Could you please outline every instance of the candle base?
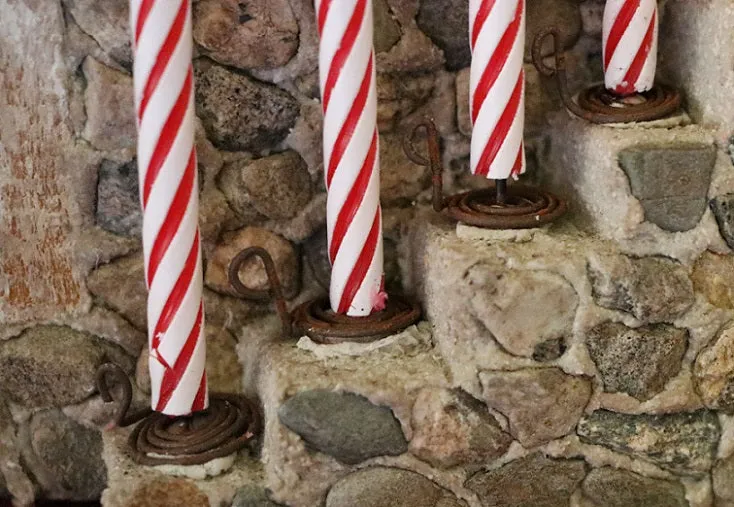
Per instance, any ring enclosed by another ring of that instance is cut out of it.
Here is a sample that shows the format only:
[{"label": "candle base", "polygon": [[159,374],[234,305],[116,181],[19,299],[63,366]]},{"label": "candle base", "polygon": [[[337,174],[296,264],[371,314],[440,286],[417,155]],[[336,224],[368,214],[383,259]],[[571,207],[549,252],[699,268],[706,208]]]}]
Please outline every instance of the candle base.
[{"label": "candle base", "polygon": [[[681,95],[677,89],[657,83],[651,90],[625,97],[620,96],[608,90],[602,85],[596,85],[588,88],[581,92],[576,101],[569,93],[567,82],[565,57],[559,44],[560,36],[558,29],[552,27],[541,31],[536,35],[532,50],[533,63],[540,74],[550,78],[555,77],[561,98],[566,108],[574,114],[590,122],[601,124],[643,122],[657,120],[671,115],[680,109]],[[542,54],[543,42],[549,35],[554,39],[555,67],[551,67],[545,64]]]},{"label": "candle base", "polygon": [[295,330],[321,344],[335,344],[348,342],[361,343],[366,343],[375,341],[397,333],[416,323],[420,319],[421,313],[420,307],[414,302],[399,296],[389,296],[385,309],[364,317],[352,317],[333,312],[327,298],[313,300],[303,304],[295,309],[292,316]]},{"label": "candle base", "polygon": [[132,398],[132,385],[126,374],[116,365],[106,364],[101,367],[97,375],[97,386],[104,401],[113,402],[108,381],[112,380],[121,385],[123,393],[111,427],[122,427],[138,423],[130,435],[128,443],[132,458],[139,464],[152,466],[163,465],[199,465],[232,455],[244,447],[259,433],[261,426],[259,411],[246,397],[230,394],[212,393],[208,409],[185,416],[172,417],[147,409],[132,415],[127,414]]}]

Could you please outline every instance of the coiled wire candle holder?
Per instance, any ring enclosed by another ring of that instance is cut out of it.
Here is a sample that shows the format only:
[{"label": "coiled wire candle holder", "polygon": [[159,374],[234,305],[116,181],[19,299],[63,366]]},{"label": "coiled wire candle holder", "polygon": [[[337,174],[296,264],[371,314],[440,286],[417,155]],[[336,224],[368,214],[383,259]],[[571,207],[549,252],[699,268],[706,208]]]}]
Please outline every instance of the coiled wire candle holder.
[{"label": "coiled wire candle holder", "polygon": [[[594,85],[580,92],[576,101],[568,91],[566,62],[560,42],[560,31],[554,27],[549,27],[537,33],[534,39],[532,50],[532,57],[534,65],[540,74],[550,78],[555,77],[558,90],[565,107],[574,114],[588,121],[601,124],[651,121],[667,117],[679,110],[681,103],[681,94],[669,86],[658,83],[649,91],[624,97],[619,96],[607,90],[603,84]],[[556,67],[551,67],[545,64],[542,54],[543,44],[547,36],[553,39],[553,53]]]},{"label": "coiled wire candle holder", "polygon": [[[283,290],[271,256],[266,250],[260,247],[250,247],[240,252],[230,263],[228,275],[230,283],[240,294],[243,298],[262,301],[273,300],[281,320],[283,337],[290,337],[296,334],[305,334],[317,343],[334,344],[346,342],[367,343],[392,335],[410,326],[420,319],[421,311],[417,304],[403,297],[394,295],[389,296],[386,308],[365,317],[354,317],[338,314],[331,310],[328,298],[315,299],[298,306],[292,313],[288,312]],[[246,287],[239,278],[240,267],[254,257],[260,258],[264,265],[269,281],[269,288],[265,290],[257,290]]]},{"label": "coiled wire candle holder", "polygon": [[[443,193],[443,167],[440,156],[439,135],[433,120],[426,119],[416,125],[413,129],[403,140],[403,147],[408,158],[416,164],[430,168],[432,174],[433,190],[432,204],[436,212],[445,212],[451,217],[465,224],[488,229],[524,229],[538,227],[549,223],[563,215],[567,209],[565,203],[554,195],[540,189],[517,184],[507,186],[505,180],[496,180],[495,187],[481,190],[476,190],[445,197]],[[423,130],[427,136],[428,158],[419,153],[415,146],[415,137]]]}]

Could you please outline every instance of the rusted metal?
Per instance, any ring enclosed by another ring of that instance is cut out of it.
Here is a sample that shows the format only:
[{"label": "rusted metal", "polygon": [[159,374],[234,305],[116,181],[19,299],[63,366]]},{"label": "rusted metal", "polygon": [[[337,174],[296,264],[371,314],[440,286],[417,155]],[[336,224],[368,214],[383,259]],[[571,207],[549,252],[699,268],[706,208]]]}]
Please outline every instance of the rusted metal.
[{"label": "rusted metal", "polygon": [[400,296],[392,295],[388,298],[386,309],[364,317],[352,317],[335,313],[330,308],[330,304],[327,298],[313,300],[303,304],[293,311],[294,326],[297,331],[308,336],[317,343],[328,344],[334,344],[347,342],[368,343],[394,334],[417,322],[421,316],[421,311],[418,304]]},{"label": "rusted metal", "polygon": [[[538,189],[516,184],[507,186],[507,180],[495,180],[495,187],[487,189],[471,191],[447,197],[443,197],[442,165],[440,157],[439,134],[432,120],[426,119],[414,128],[403,140],[404,151],[410,160],[417,164],[430,167],[433,177],[433,209],[438,212],[444,211],[451,217],[466,224],[478,227],[492,229],[519,229],[539,227],[552,221],[564,214],[567,209],[565,203],[552,194]],[[416,134],[425,129],[427,139],[429,158],[424,157],[417,151],[414,143]]]},{"label": "rusted metal", "polygon": [[104,364],[97,371],[97,385],[105,402],[113,401],[108,384],[110,376],[122,387],[122,397],[119,401],[114,420],[115,426],[124,427],[139,422],[130,435],[128,442],[133,460],[142,465],[161,465],[166,464],[193,465],[206,463],[214,459],[230,455],[246,446],[262,430],[261,417],[257,407],[245,397],[231,394],[215,393],[210,394],[209,409],[186,416],[171,417],[148,409],[132,415],[127,415],[132,399],[132,386],[129,378],[119,366],[112,364]]},{"label": "rusted metal", "polygon": [[[588,121],[601,124],[639,122],[661,119],[674,113],[681,107],[681,96],[678,91],[668,86],[657,83],[652,90],[627,97],[618,96],[609,91],[602,85],[595,85],[581,92],[576,102],[568,90],[566,61],[562,48],[560,31],[554,27],[549,27],[537,33],[532,46],[532,57],[534,65],[541,75],[551,78],[555,77],[559,93],[566,108],[574,114]],[[553,40],[554,67],[546,65],[542,52],[544,40],[550,36]]]},{"label": "rusted metal", "polygon": [[[231,261],[228,272],[228,278],[231,285],[243,298],[258,301],[264,301],[273,300],[282,324],[282,332],[286,337],[290,337],[292,333],[292,326],[291,317],[288,311],[283,289],[273,259],[267,250],[261,247],[250,247],[242,251]],[[264,290],[252,289],[243,284],[239,277],[239,271],[243,264],[253,257],[260,258],[264,266],[268,278],[269,288]]]}]

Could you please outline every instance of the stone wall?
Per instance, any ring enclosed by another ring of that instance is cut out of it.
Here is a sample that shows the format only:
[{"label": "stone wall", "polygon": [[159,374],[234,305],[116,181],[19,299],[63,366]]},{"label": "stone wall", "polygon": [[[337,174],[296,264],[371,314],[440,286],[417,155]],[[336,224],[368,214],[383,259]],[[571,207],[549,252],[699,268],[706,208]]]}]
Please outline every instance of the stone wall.
[{"label": "stone wall", "polygon": [[[734,306],[734,170],[729,152],[734,116],[721,90],[731,89],[734,9],[727,0],[667,0],[661,2],[660,76],[684,91],[686,112],[668,123],[623,129],[592,126],[562,111],[552,83],[539,76],[526,57],[528,181],[542,182],[570,200],[573,213],[558,227],[532,234],[499,237],[452,225],[428,213],[430,174],[404,157],[400,139],[418,119],[433,116],[441,136],[448,191],[486,185],[467,176],[469,146],[467,0],[374,0],[387,283],[391,290],[411,292],[422,300],[429,322],[372,350],[341,350],[280,343],[271,307],[239,300],[224,277],[231,257],[246,246],[265,246],[272,254],[292,305],[324,292],[328,284],[315,17],[311,0],[197,0],[193,1],[199,174],[210,387],[260,397],[266,418],[261,460],[234,505],[352,506],[401,505],[733,506],[734,400],[732,351]],[[109,466],[116,438],[100,435],[112,411],[95,392],[93,373],[105,360],[118,363],[135,378],[136,403],[148,403],[146,323],[127,2],[120,0],[0,0],[0,245],[0,492],[27,506],[36,498],[94,499],[108,486],[105,503],[144,502],[148,489],[127,495],[136,486]],[[528,39],[546,24],[558,24],[564,35],[572,90],[601,78],[601,0],[528,0]],[[252,287],[266,287],[263,272],[253,262],[240,273]],[[182,480],[174,480],[152,496],[180,490]]]}]

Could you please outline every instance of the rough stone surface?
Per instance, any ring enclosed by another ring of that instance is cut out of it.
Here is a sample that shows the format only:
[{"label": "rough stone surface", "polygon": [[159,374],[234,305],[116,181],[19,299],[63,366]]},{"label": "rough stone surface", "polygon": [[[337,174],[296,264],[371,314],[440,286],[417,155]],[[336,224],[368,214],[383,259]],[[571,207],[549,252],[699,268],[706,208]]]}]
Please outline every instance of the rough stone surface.
[{"label": "rough stone surface", "polygon": [[471,57],[468,35],[468,28],[469,24],[467,4],[462,0],[426,0],[421,3],[416,20],[420,29],[427,34],[436,45],[444,52],[447,67],[453,71],[470,65]]},{"label": "rough stone surface", "polygon": [[[201,58],[195,66],[197,114],[201,119],[209,137],[217,147],[227,150],[248,150],[258,152],[273,147],[283,140],[293,126],[299,114],[298,104],[291,95],[275,86],[256,81],[245,75],[230,70]],[[239,106],[248,103],[248,108]]]},{"label": "rough stone surface", "polygon": [[674,320],[691,307],[694,301],[693,286],[684,269],[678,264],[663,258],[647,258],[635,259],[624,256],[596,256],[589,261],[589,274],[592,281],[595,301],[602,307],[628,312],[643,322],[650,323],[669,322]]},{"label": "rough stone surface", "polygon": [[136,142],[136,128],[133,99],[133,86],[131,77],[117,70],[111,68],[89,56],[84,62],[83,70],[87,83],[85,98],[85,105],[87,116],[87,121],[83,135],[95,147],[102,150],[116,150],[134,147]]},{"label": "rough stone surface", "polygon": [[376,53],[382,53],[388,51],[400,40],[401,34],[400,26],[391,14],[389,6],[386,0],[374,0],[373,4],[374,16],[374,48]]},{"label": "rough stone surface", "polygon": [[326,507],[459,507],[465,504],[461,502],[451,493],[420,474],[402,469],[386,467],[371,467],[351,474],[342,479],[333,486],[326,499]]},{"label": "rough stone surface", "polygon": [[[216,247],[207,264],[205,279],[207,286],[218,292],[235,296],[239,296],[229,283],[227,273],[232,259],[241,251],[249,247],[258,246],[266,249],[272,257],[286,297],[291,298],[298,292],[300,281],[300,270],[299,261],[292,244],[283,238],[265,229],[254,227],[247,227],[238,231],[224,234],[221,243]],[[260,260],[254,258],[242,265],[239,274],[241,280],[249,289],[264,290],[269,287],[265,270]]]},{"label": "rough stone surface", "polygon": [[703,253],[693,266],[691,277],[695,291],[703,294],[710,303],[719,308],[734,309],[734,255],[719,255],[708,251]]},{"label": "rough stone surface", "polygon": [[719,227],[720,233],[730,248],[734,249],[734,193],[729,193],[713,198],[710,202],[710,207],[714,214]]},{"label": "rough stone surface", "polygon": [[707,407],[723,410],[729,413],[734,413],[734,327],[728,327],[721,332],[714,342],[702,351],[696,359],[694,366],[694,377],[697,390]]},{"label": "rough stone surface", "polygon": [[[486,265],[477,265],[469,270],[466,278],[470,286],[474,288],[471,304],[471,311],[484,325],[505,350],[514,355],[530,357],[534,354],[536,347],[548,340],[563,339],[571,335],[576,309],[578,305],[578,297],[572,285],[561,276],[544,271],[509,271],[504,268],[499,269]],[[533,314],[533,319],[527,319],[523,316]]]},{"label": "rough stone surface", "polygon": [[596,507],[688,507],[684,488],[681,483],[672,481],[648,478],[628,471],[607,467],[591,470],[582,485],[582,490],[585,497]]},{"label": "rough stone surface", "polygon": [[261,214],[273,219],[286,219],[295,217],[306,205],[311,197],[311,182],[307,167],[302,158],[294,150],[258,159],[235,162],[226,166],[219,175],[219,186],[231,207],[239,214],[246,217],[252,214],[252,209]]},{"label": "rough stone surface", "polygon": [[567,375],[559,368],[542,368],[538,369],[527,369],[509,372],[479,372],[479,378],[483,388],[484,400],[490,408],[497,410],[508,418],[510,433],[526,448],[538,446],[570,433],[578,422],[591,396],[591,383],[585,378]]},{"label": "rough stone surface", "polygon": [[366,398],[350,393],[339,393],[322,390],[314,390],[301,392],[290,398],[279,408],[278,415],[281,423],[302,437],[307,444],[316,450],[333,456],[343,463],[356,464],[372,457],[384,455],[398,455],[407,451],[407,444],[399,423],[389,408],[372,404]]},{"label": "rough stone surface", "polygon": [[584,478],[585,470],[584,460],[557,460],[548,458],[540,453],[536,453],[521,459],[513,461],[498,469],[478,472],[466,480],[466,487],[478,494],[483,506],[489,507],[567,507],[574,491]]},{"label": "rough stone surface", "polygon": [[639,199],[643,207],[646,219],[666,230],[676,232],[689,230],[696,226],[706,210],[708,189],[716,159],[716,149],[714,145],[689,147],[676,145],[663,148],[635,148],[623,151],[619,155],[619,163],[629,178],[632,195]]},{"label": "rough stone surface", "polygon": [[409,202],[420,192],[427,187],[430,181],[430,170],[426,167],[415,164],[405,156],[402,146],[403,134],[385,134],[380,137],[380,164],[381,170],[380,193],[382,201],[385,205]]},{"label": "rough stone surface", "polygon": [[88,289],[92,294],[107,306],[118,312],[139,329],[147,329],[146,312],[147,290],[145,284],[143,253],[137,253],[117,260],[99,267],[88,276],[87,283]]},{"label": "rough stone surface", "polygon": [[[541,30],[550,26],[557,27],[560,31],[563,48],[571,48],[578,39],[580,35],[582,27],[581,11],[577,0],[529,0],[527,4],[527,20],[526,33],[525,56],[526,61],[530,61],[531,50],[534,36]],[[543,56],[552,55],[552,46],[547,40],[543,47]]]},{"label": "rough stone surface", "polygon": [[502,430],[497,422],[488,412],[483,404],[463,391],[438,388],[426,388],[420,392],[413,407],[412,426],[414,433],[409,446],[410,452],[421,459],[435,466],[446,468],[461,465],[490,462],[505,453],[512,442],[512,438]]},{"label": "rough stone surface", "polygon": [[21,458],[16,430],[11,414],[4,399],[0,396],[0,499],[5,497],[12,498],[15,504],[22,506],[33,505],[35,497],[35,488],[32,482],[21,465]]},{"label": "rough stone surface", "polygon": [[129,12],[128,2],[84,0],[64,0],[64,4],[82,30],[93,38],[100,46],[106,52],[119,63],[127,67],[132,65],[132,53],[130,41]]},{"label": "rough stone surface", "polygon": [[221,63],[244,69],[271,68],[284,65],[294,56],[298,47],[298,25],[287,0],[276,0],[265,2],[239,2],[235,0],[201,0],[194,5],[194,40],[205,49],[208,56]]},{"label": "rough stone surface", "polygon": [[151,481],[145,483],[132,492],[129,502],[125,507],[179,507],[183,505],[194,507],[209,507],[210,503],[206,495],[190,481],[182,479],[159,477]]},{"label": "rough stone surface", "polygon": [[697,412],[661,415],[632,415],[616,413],[605,410],[598,410],[580,420],[577,430],[578,434],[584,442],[609,448],[617,452],[634,456],[655,463],[661,467],[681,474],[698,475],[709,471],[714,461],[721,431],[718,419],[713,411],[702,410]]},{"label": "rough stone surface", "polygon": [[238,490],[233,500],[232,507],[279,507],[283,504],[279,504],[270,500],[266,490],[260,486],[250,485],[251,486],[244,487]]},{"label": "rough stone surface", "polygon": [[110,232],[121,235],[139,237],[142,231],[142,214],[139,197],[137,165],[134,161],[123,164],[119,164],[105,159],[100,165],[97,188],[97,205],[95,215],[97,225]]},{"label": "rough stone surface", "polygon": [[[724,507],[729,507],[729,505],[722,502],[729,502],[734,503],[734,482],[732,479],[734,476],[734,455],[722,460],[717,463],[712,472],[712,479],[714,492],[718,502],[721,501]],[[717,503],[717,507],[720,505]]]},{"label": "rough stone surface", "polygon": [[661,324],[632,329],[618,323],[607,322],[599,325],[588,332],[586,343],[591,357],[598,369],[607,392],[623,392],[642,400],[647,400],[664,390],[667,382],[679,373],[687,345],[687,330]]},{"label": "rough stone surface", "polygon": [[96,339],[88,335],[66,327],[54,326],[39,326],[27,330],[19,337],[0,344],[0,385],[13,401],[28,407],[41,407],[58,406],[78,402],[92,394],[95,388],[95,375],[97,367],[103,363],[106,355]]},{"label": "rough stone surface", "polygon": [[[43,466],[45,475],[55,481],[74,498],[91,500],[99,498],[106,483],[106,470],[101,458],[102,442],[99,432],[76,423],[57,410],[47,410],[35,414],[30,423],[31,446],[37,462]],[[40,479],[43,485],[46,479]]]}]

